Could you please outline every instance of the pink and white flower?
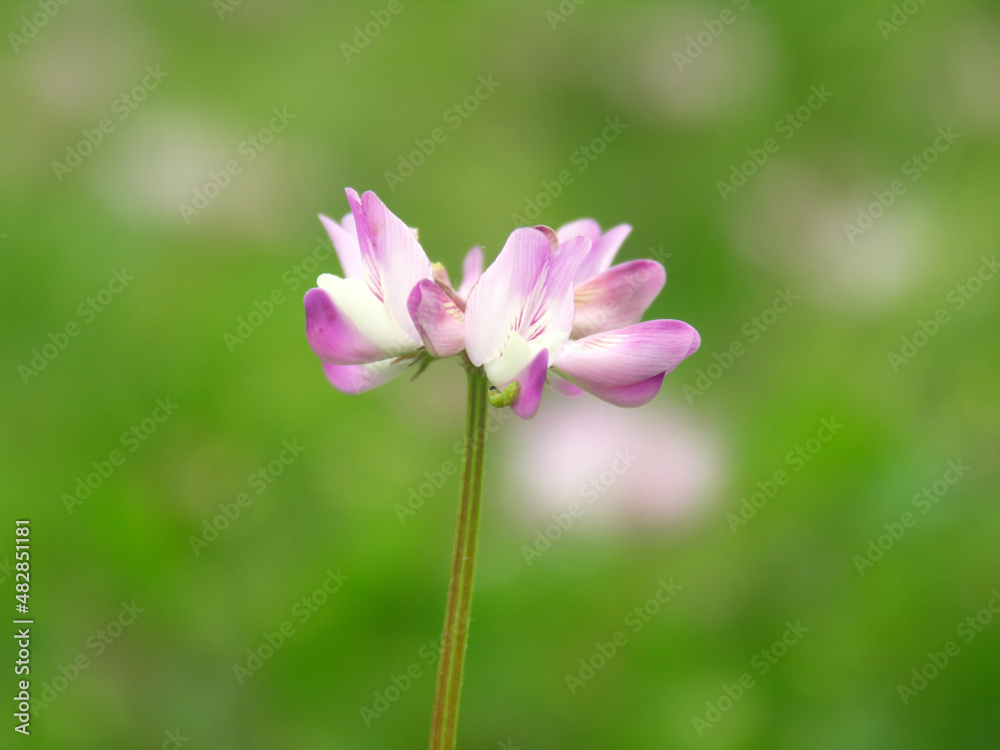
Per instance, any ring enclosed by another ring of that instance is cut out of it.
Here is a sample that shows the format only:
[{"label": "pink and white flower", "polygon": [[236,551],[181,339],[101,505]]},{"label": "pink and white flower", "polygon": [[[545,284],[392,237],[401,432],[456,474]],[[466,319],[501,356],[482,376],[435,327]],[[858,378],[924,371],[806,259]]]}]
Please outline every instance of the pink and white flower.
[{"label": "pink and white flower", "polygon": [[345,393],[359,393],[375,387],[399,375],[422,346],[422,341],[406,305],[410,292],[419,281],[433,278],[432,266],[413,231],[387,209],[374,193],[369,191],[360,196],[349,187],[346,191],[351,211],[340,224],[324,216],[319,217],[330,235],[344,273],[344,278],[324,273],[305,297],[307,339],[313,351],[324,362],[323,369],[331,384]]},{"label": "pink and white flower", "polygon": [[640,406],[656,396],[664,376],[700,346],[700,337],[690,325],[676,320],[647,321],[570,340],[575,326],[575,282],[582,264],[594,250],[589,237],[577,235],[553,246],[550,229],[518,229],[511,235],[495,263],[486,270],[470,294],[466,314],[467,353],[472,364],[482,367],[493,386],[512,397],[511,408],[524,419],[535,415],[549,368],[570,385],[554,380],[553,384],[563,392],[580,389],[618,406]]},{"label": "pink and white flower", "polygon": [[484,271],[481,248],[473,248],[465,258],[462,283],[455,290],[444,267],[430,262],[413,231],[387,209],[374,193],[346,190],[352,212],[339,223],[321,216],[342,265],[344,278],[324,273],[305,297],[307,339],[333,386],[347,393],[361,393],[392,379],[414,362],[463,354],[474,367],[481,367],[496,390],[490,400],[497,406],[508,405],[525,420],[536,414],[546,381],[564,395],[589,393],[618,406],[640,406],[657,394],[664,376],[701,345],[697,331],[678,320],[638,321],[666,282],[662,265],[646,259],[611,265],[630,228],[623,224],[602,234],[596,222],[585,218],[554,231],[546,227],[515,229],[496,261]]},{"label": "pink and white flower", "polygon": [[511,407],[518,416],[529,419],[537,411],[550,362],[556,358],[568,340],[573,326],[573,276],[591,245],[587,238],[576,238],[553,248],[547,232],[532,228],[514,229],[495,262],[484,272],[470,293],[466,313],[467,355],[474,366],[482,366],[490,382],[500,391],[517,382]]}]

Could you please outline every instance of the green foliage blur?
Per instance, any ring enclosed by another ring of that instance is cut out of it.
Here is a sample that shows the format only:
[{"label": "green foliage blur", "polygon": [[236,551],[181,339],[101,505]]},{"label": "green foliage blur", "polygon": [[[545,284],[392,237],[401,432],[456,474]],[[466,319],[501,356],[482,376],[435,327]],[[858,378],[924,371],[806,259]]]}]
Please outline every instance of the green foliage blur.
[{"label": "green foliage blur", "polygon": [[[1000,572],[998,278],[990,269],[1000,240],[1000,16],[994,3],[605,3],[288,3],[228,0],[151,3],[16,0],[0,8],[0,291],[4,402],[0,471],[0,575],[4,617],[13,614],[14,518],[31,519],[31,690],[37,703],[28,739],[13,732],[14,646],[2,649],[3,748],[419,748],[426,744],[459,481],[453,472],[421,503],[411,495],[450,459],[463,430],[463,373],[454,360],[353,398],[332,390],[304,339],[301,298],[319,272],[340,273],[315,215],[348,213],[343,187],[374,190],[457,280],[465,251],[479,243],[491,260],[519,220],[556,226],[584,216],[634,227],[619,259],[662,258],[669,282],[646,316],[684,319],[701,331],[702,349],[667,377],[655,404],[707,434],[718,452],[712,479],[676,520],[585,518],[529,565],[523,551],[552,520],[513,477],[512,453],[534,424],[500,429],[489,446],[478,574],[459,735],[460,748],[994,748],[1000,746],[1000,621]],[[672,579],[681,589],[635,630],[632,613]],[[808,443],[830,418],[842,426],[829,441]],[[610,659],[595,658],[619,630],[628,636]],[[785,312],[768,314],[779,292],[798,297]],[[559,481],[559,468],[533,464],[528,473]],[[752,499],[783,470],[788,482]]]}]

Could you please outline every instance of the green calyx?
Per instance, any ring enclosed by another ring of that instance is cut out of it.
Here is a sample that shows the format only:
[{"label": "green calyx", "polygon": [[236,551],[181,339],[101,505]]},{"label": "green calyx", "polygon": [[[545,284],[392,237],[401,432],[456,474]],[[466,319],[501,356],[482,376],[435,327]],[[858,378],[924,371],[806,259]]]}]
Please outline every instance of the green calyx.
[{"label": "green calyx", "polygon": [[501,391],[494,386],[490,385],[487,396],[490,404],[498,408],[509,406],[517,397],[519,393],[519,384],[515,381],[509,384]]}]

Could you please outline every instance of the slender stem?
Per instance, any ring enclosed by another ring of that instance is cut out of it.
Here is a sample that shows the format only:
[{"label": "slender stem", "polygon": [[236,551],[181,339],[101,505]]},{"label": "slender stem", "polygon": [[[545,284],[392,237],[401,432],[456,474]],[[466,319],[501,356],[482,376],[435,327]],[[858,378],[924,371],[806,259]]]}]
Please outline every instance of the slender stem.
[{"label": "slender stem", "polygon": [[455,538],[441,649],[431,727],[430,750],[453,750],[455,745],[459,705],[470,616],[483,474],[485,427],[488,383],[480,369],[465,361],[468,377],[468,401],[466,417],[466,435]]}]

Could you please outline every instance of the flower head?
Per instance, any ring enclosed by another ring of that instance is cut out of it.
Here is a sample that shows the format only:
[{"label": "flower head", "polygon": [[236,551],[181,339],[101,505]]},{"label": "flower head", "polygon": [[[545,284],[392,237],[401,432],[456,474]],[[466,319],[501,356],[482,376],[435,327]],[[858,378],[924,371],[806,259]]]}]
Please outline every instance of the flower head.
[{"label": "flower head", "polygon": [[339,224],[324,216],[320,218],[330,236],[344,272],[344,278],[324,273],[305,297],[307,339],[312,349],[324,363],[324,372],[335,387],[347,393],[358,393],[379,385],[401,373],[408,363],[405,358],[420,349],[422,342],[407,309],[408,294],[419,280],[433,277],[432,266],[412,230],[387,209],[373,192],[359,196],[353,189],[346,189],[351,211]]},{"label": "flower head", "polygon": [[466,315],[467,354],[473,365],[482,366],[491,383],[501,392],[516,381],[518,393],[510,406],[519,417],[530,418],[537,411],[549,364],[559,353],[569,338],[573,324],[573,276],[590,248],[590,241],[582,236],[555,247],[544,229],[524,228],[512,232],[497,259],[483,274],[470,293]]},{"label": "flower head", "polygon": [[611,265],[631,227],[622,224],[602,234],[596,222],[585,218],[554,231],[547,227],[521,228],[512,232],[495,262],[483,272],[482,249],[474,247],[465,258],[462,283],[455,290],[443,266],[431,263],[412,231],[370,191],[361,196],[347,189],[351,212],[339,223],[321,216],[340,260],[344,278],[323,274],[305,297],[307,338],[332,385],[347,393],[359,393],[388,381],[414,362],[463,354],[470,366],[481,367],[493,387],[489,398],[495,406],[508,406],[526,420],[536,414],[545,384],[566,395],[589,393],[618,406],[639,406],[656,396],[665,375],[699,347],[700,337],[690,325],[673,319],[638,322],[665,282],[665,271],[659,263],[644,259]]}]

